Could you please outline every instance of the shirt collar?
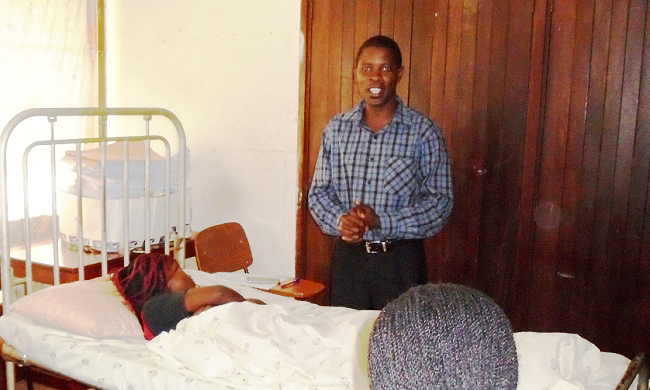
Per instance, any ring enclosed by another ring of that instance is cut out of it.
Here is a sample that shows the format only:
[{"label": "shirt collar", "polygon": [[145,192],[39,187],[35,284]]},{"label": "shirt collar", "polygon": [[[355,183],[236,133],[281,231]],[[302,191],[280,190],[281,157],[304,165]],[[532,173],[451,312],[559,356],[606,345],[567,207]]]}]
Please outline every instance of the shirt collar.
[{"label": "shirt collar", "polygon": [[[395,114],[391,123],[388,127],[392,127],[394,123],[395,124],[399,123],[407,125],[411,124],[410,116],[408,115],[406,107],[400,97],[396,95],[396,99],[398,104]],[[343,119],[345,120],[349,120],[361,123],[363,118],[363,113],[366,103],[363,99],[358,105],[351,110],[344,114]],[[398,128],[401,126],[395,126]]]}]

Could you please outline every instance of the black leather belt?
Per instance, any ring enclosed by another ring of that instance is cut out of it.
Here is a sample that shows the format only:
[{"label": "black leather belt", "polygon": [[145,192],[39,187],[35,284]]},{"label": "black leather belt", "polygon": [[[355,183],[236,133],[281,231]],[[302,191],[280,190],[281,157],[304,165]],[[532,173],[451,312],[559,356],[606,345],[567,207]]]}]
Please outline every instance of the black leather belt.
[{"label": "black leather belt", "polygon": [[362,241],[361,244],[365,246],[367,253],[383,253],[389,251],[393,247],[394,243],[392,240],[387,240],[383,241]]},{"label": "black leather belt", "polygon": [[384,253],[389,251],[401,245],[418,244],[419,246],[422,242],[422,239],[389,239],[381,241],[362,241],[356,245],[361,245],[369,254]]}]

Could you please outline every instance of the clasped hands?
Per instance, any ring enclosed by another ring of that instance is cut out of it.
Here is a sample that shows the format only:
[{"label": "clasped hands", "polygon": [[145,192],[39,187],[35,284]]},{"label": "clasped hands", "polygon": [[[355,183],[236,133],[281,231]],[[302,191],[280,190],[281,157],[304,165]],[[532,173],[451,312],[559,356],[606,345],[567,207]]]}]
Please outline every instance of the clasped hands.
[{"label": "clasped hands", "polygon": [[380,219],[372,207],[364,203],[357,201],[354,207],[346,214],[341,215],[338,226],[338,228],[343,240],[348,243],[357,243],[362,241],[364,233],[372,229],[380,227]]}]

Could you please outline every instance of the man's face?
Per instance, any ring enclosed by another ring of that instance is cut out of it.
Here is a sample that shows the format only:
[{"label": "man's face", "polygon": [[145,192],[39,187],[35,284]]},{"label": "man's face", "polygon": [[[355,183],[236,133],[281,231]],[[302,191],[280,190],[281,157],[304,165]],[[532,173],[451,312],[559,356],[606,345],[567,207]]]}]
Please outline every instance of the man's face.
[{"label": "man's face", "polygon": [[403,68],[398,68],[393,56],[392,51],[386,48],[376,47],[371,46],[363,49],[359,57],[356,69],[356,83],[360,96],[365,100],[367,105],[377,107],[382,107],[393,101],[396,94],[396,86],[402,75]]}]

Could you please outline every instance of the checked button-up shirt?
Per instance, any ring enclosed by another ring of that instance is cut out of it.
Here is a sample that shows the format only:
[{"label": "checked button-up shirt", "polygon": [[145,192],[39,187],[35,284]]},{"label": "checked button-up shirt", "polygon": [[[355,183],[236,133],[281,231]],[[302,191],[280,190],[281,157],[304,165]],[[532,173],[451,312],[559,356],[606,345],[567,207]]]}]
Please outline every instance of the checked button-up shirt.
[{"label": "checked button-up shirt", "polygon": [[340,235],[337,227],[340,216],[348,212],[359,201],[371,205],[380,218],[382,227],[366,232],[363,239],[370,240],[425,238],[435,234],[441,229],[451,213],[453,198],[449,159],[440,128],[431,119],[404,105],[398,96],[398,108],[391,123],[375,134],[363,121],[364,101],[348,112],[338,115],[331,120],[324,131],[315,171],[308,197],[310,211],[323,232],[330,235]]}]

